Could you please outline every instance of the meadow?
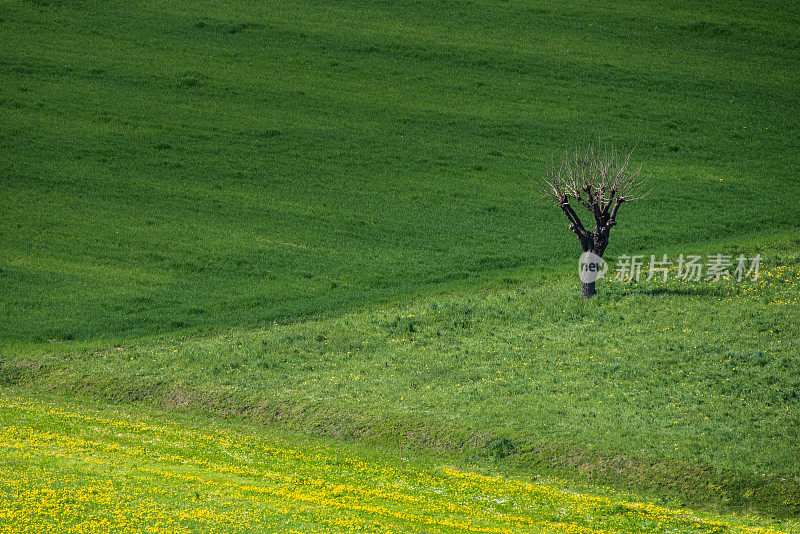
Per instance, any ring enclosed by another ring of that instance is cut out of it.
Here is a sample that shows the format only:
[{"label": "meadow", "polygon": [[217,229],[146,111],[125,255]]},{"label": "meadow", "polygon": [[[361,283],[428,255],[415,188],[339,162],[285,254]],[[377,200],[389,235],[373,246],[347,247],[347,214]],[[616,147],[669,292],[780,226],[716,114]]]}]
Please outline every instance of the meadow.
[{"label": "meadow", "polygon": [[[793,531],[775,518],[800,518],[800,194],[796,173],[800,163],[800,7],[790,2],[619,3],[468,0],[374,2],[276,1],[103,2],[40,0],[0,3],[0,371],[3,478],[0,482],[1,517],[85,527],[200,529],[327,530],[368,529],[447,531],[463,527],[518,531],[746,532],[751,523]],[[630,149],[652,181],[650,197],[623,206],[606,255],[759,254],[764,259],[758,280],[620,283],[605,278],[590,302],[578,300],[577,245],[559,209],[543,204],[531,184],[554,154],[597,138]],[[286,439],[285,468],[256,483],[271,467],[270,455],[244,460],[229,448],[269,447]],[[430,509],[438,524],[416,523],[407,517],[415,507],[442,502],[425,484],[453,494],[461,509]],[[376,465],[348,475],[328,469],[353,446]],[[428,458],[421,467],[385,475],[387,451]],[[19,515],[21,498],[32,502],[46,494],[56,504],[35,517]],[[126,509],[87,508],[86,491],[93,486]],[[466,496],[485,491],[486,499],[512,499],[514,510],[482,507]],[[366,495],[373,481],[408,484],[401,494]],[[260,521],[217,524],[237,503]],[[350,505],[374,497],[387,524]],[[286,494],[297,477],[321,482],[299,497]],[[153,516],[135,515],[152,493],[160,496]],[[586,511],[564,490],[598,496]],[[191,419],[229,428],[231,434],[204,433]],[[192,485],[218,488],[211,504]],[[652,506],[664,513],[661,524],[641,515]],[[331,495],[328,479],[355,492]],[[538,479],[557,481],[541,491],[527,484]],[[137,415],[165,431],[136,426]],[[323,436],[328,453],[311,450]]]},{"label": "meadow", "polygon": [[277,434],[256,434],[236,426],[200,425],[201,421],[166,419],[137,411],[102,410],[1,395],[0,412],[6,424],[0,432],[0,532],[12,534],[64,531],[79,533],[121,531],[172,533],[205,532],[388,532],[579,533],[596,532],[778,534],[797,532],[797,524],[770,522],[751,517],[713,515],[663,507],[603,488],[581,495],[565,489],[561,481],[511,479],[457,469],[420,456],[404,458],[323,441],[295,443]]},{"label": "meadow", "polygon": [[498,271],[559,266],[575,260],[577,248],[558,212],[541,205],[530,183],[554,153],[595,138],[636,149],[636,162],[653,176],[654,192],[648,201],[625,206],[609,254],[721,239],[767,230],[797,229],[798,99],[798,8],[795,2],[772,2],[767,6],[708,2],[695,6],[639,3],[483,1],[401,2],[93,2],[41,1],[4,2],[0,7],[0,213],[0,343],[111,339],[286,320],[496,278]]},{"label": "meadow", "polygon": [[799,377],[800,256],[785,254],[796,249],[796,240],[781,247],[764,248],[765,262],[756,281],[701,282],[659,281],[626,283],[604,280],[603,293],[587,303],[577,299],[574,275],[543,281],[507,279],[502,285],[424,297],[355,312],[256,329],[239,328],[204,336],[186,336],[127,346],[51,346],[45,351],[8,358],[2,372],[11,391],[74,395],[116,405],[138,405],[231,418],[263,426],[384,446],[428,450],[517,472],[551,475],[632,490],[667,503],[759,512],[780,517],[800,515],[800,426]]}]

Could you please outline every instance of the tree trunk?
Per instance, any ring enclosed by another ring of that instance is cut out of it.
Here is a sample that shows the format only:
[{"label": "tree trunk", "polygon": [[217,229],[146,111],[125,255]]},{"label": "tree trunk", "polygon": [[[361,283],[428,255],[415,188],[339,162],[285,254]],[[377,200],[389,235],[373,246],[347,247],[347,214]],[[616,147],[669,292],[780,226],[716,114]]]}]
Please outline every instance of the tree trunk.
[{"label": "tree trunk", "polygon": [[594,281],[590,282],[582,282],[580,298],[584,299],[590,298],[596,294],[595,286],[595,282]]},{"label": "tree trunk", "polygon": [[[606,243],[599,239],[597,235],[593,235],[593,247],[589,247],[589,250],[584,249],[584,254],[589,255],[586,260],[591,259],[591,264],[594,265],[594,270],[584,271],[581,276],[581,291],[580,295],[581,299],[587,299],[593,297],[596,293],[595,285],[597,278],[603,276],[602,265],[602,255],[605,249]],[[584,265],[585,270],[588,265]]]}]

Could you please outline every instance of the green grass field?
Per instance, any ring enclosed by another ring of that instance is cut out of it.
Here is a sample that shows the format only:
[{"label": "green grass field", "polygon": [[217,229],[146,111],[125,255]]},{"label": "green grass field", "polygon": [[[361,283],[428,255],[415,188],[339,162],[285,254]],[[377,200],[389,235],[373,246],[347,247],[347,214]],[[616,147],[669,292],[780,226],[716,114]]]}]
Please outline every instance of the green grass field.
[{"label": "green grass field", "polygon": [[479,289],[418,298],[408,302],[258,329],[236,329],[205,336],[185,336],[128,346],[50,345],[44,353],[20,353],[8,359],[2,372],[13,391],[79,395],[114,404],[138,404],[166,410],[193,410],[299,432],[388,446],[431,449],[469,461],[498,463],[513,471],[559,476],[629,489],[669,502],[753,511],[779,516],[800,515],[800,359],[798,353],[800,302],[800,257],[782,255],[796,247],[794,241],[784,249],[766,249],[763,269],[757,282],[653,282],[634,284],[606,281],[601,295],[589,302],[579,301],[572,275],[549,281],[512,281]]},{"label": "green grass field", "polygon": [[539,204],[529,181],[555,152],[595,137],[636,148],[637,161],[654,177],[651,199],[625,207],[608,254],[719,239],[761,231],[798,228],[798,86],[800,9],[792,2],[756,5],[705,2],[695,7],[639,4],[494,2],[239,2],[233,7],[220,2],[4,2],[0,8],[0,169],[2,341],[122,339],[185,328],[251,325],[428,291],[444,284],[467,286],[502,270],[572,263],[578,249],[558,214]]},{"label": "green grass field", "polygon": [[[65,503],[102,478],[135,509],[150,489],[164,495],[157,514],[130,529],[184,513],[196,518],[170,523],[172,530],[201,529],[240,499],[265,531],[318,529],[381,528],[362,511],[326,516],[315,500],[295,509],[273,493],[268,507],[231,480],[238,490],[213,506],[179,500],[196,490],[158,466],[146,476],[99,426],[74,456],[63,456],[59,442],[15,441],[10,428],[67,436],[69,417],[88,417],[81,405],[123,407],[125,417],[101,407],[104,426],[140,414],[187,429],[190,416],[241,434],[285,436],[292,450],[310,450],[309,440],[324,436],[336,452],[355,446],[369,458],[397,449],[431,455],[437,484],[463,491],[441,465],[490,470],[494,495],[529,477],[547,477],[578,489],[607,486],[662,505],[768,517],[753,522],[792,530],[771,520],[800,517],[800,146],[800,6],[790,2],[617,3],[462,0],[383,2],[108,2],[40,1],[0,2],[0,384],[7,403],[0,413],[6,476],[0,494],[7,515],[20,491],[74,483]],[[764,260],[758,281],[621,283],[602,279],[596,299],[581,302],[575,265],[579,249],[559,209],[541,203],[531,184],[555,153],[596,138],[635,149],[635,161],[652,177],[650,197],[623,206],[606,255],[761,254]],[[737,531],[744,523],[668,522],[656,528],[616,502],[551,526],[552,512],[524,512],[531,522],[509,525],[499,516],[481,516],[468,524],[511,530]],[[420,485],[389,506],[407,512],[429,491]],[[90,530],[93,526],[53,509],[37,517]],[[395,520],[386,529],[448,531],[446,527]],[[98,449],[121,468],[110,472],[86,462]],[[348,478],[352,487],[367,487],[375,472]],[[193,466],[183,475],[212,480],[205,466]],[[19,406],[30,405],[43,419],[34,424]],[[294,468],[328,476],[315,462]],[[221,453],[198,446],[192,459]],[[144,476],[138,490],[117,485]],[[452,511],[466,522],[476,508]]]},{"label": "green grass field", "polygon": [[731,515],[723,516],[666,508],[603,488],[585,488],[582,494],[566,488],[564,481],[511,479],[457,469],[421,456],[402,457],[389,450],[366,450],[337,443],[293,442],[282,435],[255,433],[237,426],[199,425],[200,421],[170,420],[145,414],[86,408],[2,395],[0,399],[0,412],[6,424],[0,432],[0,533],[145,531],[166,533],[205,532],[389,532],[578,533],[599,532],[777,534],[798,532],[798,524]]}]

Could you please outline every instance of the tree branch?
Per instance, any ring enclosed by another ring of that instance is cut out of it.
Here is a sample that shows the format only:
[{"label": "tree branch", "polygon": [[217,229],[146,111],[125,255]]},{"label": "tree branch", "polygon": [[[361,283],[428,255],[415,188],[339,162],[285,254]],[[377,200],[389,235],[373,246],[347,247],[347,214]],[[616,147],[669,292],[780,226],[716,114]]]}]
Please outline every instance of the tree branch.
[{"label": "tree branch", "polygon": [[616,218],[618,210],[622,203],[625,202],[625,198],[619,195],[614,203],[613,207],[608,219],[607,226],[610,227],[616,225]]},{"label": "tree branch", "polygon": [[[537,181],[537,186],[550,203],[559,205],[570,222],[570,228],[577,236],[584,250],[604,250],[607,244],[610,229],[617,224],[617,216],[621,204],[645,197],[650,192],[645,189],[649,177],[641,175],[641,167],[633,170],[629,169],[632,151],[621,154],[615,150],[613,146],[609,149],[591,144],[582,151],[576,149],[574,153],[567,151],[558,163],[552,160],[545,176]],[[593,215],[596,223],[592,232],[587,231],[570,203],[571,199],[576,201]]]},{"label": "tree branch", "polygon": [[569,203],[568,199],[565,198],[563,202],[559,205],[569,220],[571,224],[571,228],[574,232],[580,236],[586,236],[588,233],[582,223],[580,219],[573,209]]}]

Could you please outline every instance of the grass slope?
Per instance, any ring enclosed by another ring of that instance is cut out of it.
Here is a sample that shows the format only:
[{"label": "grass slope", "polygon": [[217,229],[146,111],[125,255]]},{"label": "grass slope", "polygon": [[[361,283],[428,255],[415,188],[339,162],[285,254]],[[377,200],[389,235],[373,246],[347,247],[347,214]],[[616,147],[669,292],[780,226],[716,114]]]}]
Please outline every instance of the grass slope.
[{"label": "grass slope", "polygon": [[704,2],[700,4],[485,1],[375,2],[278,1],[274,2],[63,1],[4,2],[0,7],[0,311],[0,342],[112,338],[118,341],[177,329],[257,324],[411,294],[513,268],[561,265],[577,251],[558,213],[537,204],[528,180],[553,152],[596,135],[637,148],[637,158],[655,178],[651,200],[625,207],[609,253],[729,237],[764,229],[797,228],[798,106],[798,3]]},{"label": "grass slope", "polygon": [[[230,416],[389,445],[424,446],[517,469],[630,487],[664,499],[779,515],[800,515],[798,361],[798,206],[800,21],[797,3],[535,3],[517,1],[367,2],[91,2],[62,0],[2,3],[0,13],[0,386],[27,394],[49,391]],[[754,284],[602,284],[601,297],[586,303],[575,300],[574,242],[557,210],[538,204],[529,183],[553,152],[596,135],[631,146],[654,179],[651,198],[624,207],[608,253],[765,253],[764,277]]]},{"label": "grass slope", "polygon": [[454,469],[423,458],[406,459],[338,444],[297,442],[272,434],[265,435],[231,425],[219,427],[204,421],[169,420],[137,411],[92,410],[73,405],[0,395],[0,532],[20,534],[67,529],[71,532],[130,532],[157,531],[161,533],[208,532],[381,532],[588,533],[592,532],[778,534],[797,531],[798,526],[734,516],[722,517],[663,507],[595,488],[593,494],[568,492],[556,481],[534,483]]},{"label": "grass slope", "polygon": [[652,282],[635,284],[601,281],[601,295],[586,303],[576,298],[578,284],[574,275],[548,280],[508,280],[482,289],[430,296],[397,304],[259,329],[237,329],[200,337],[179,337],[120,347],[66,344],[14,353],[0,369],[5,384],[26,391],[48,391],[100,397],[103,402],[144,403],[162,408],[200,411],[321,434],[407,447],[421,447],[478,458],[503,460],[504,465],[534,472],[571,476],[597,483],[610,483],[671,500],[780,515],[800,515],[800,397],[800,329],[800,265],[794,240],[766,250],[760,278],[754,282]]}]

